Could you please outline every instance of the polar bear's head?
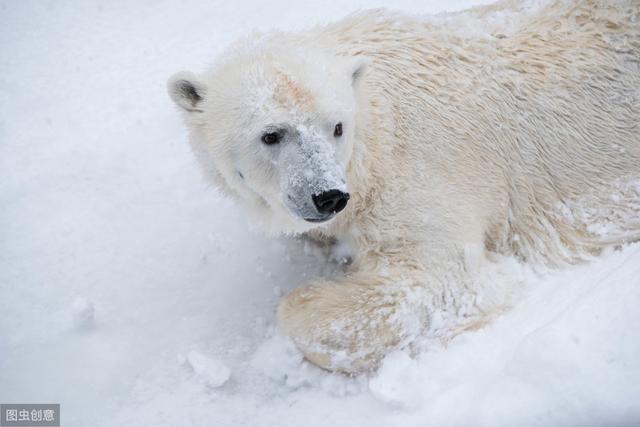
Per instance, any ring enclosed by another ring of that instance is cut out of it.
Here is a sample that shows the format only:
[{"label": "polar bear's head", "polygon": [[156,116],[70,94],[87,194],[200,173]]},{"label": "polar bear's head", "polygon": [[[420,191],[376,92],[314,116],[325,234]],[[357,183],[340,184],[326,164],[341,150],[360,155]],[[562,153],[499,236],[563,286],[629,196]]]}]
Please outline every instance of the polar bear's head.
[{"label": "polar bear's head", "polygon": [[189,72],[178,73],[169,79],[168,88],[170,96],[183,111],[190,131],[190,142],[206,173],[228,195],[240,201],[263,226],[273,232],[303,232],[331,220],[345,208],[349,200],[349,184],[346,172],[351,158],[356,118],[358,82],[365,66],[365,60],[299,50],[294,46],[279,45],[276,49],[243,47],[228,55],[209,72],[198,76]]}]

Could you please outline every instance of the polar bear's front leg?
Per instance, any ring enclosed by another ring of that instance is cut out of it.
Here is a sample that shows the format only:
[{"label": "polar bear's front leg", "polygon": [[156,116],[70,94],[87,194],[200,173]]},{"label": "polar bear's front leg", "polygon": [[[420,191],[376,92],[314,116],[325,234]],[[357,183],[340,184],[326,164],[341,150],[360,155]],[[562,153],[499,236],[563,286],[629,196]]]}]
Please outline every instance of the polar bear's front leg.
[{"label": "polar bear's front leg", "polygon": [[373,274],[354,273],[335,281],[319,281],[305,287],[297,288],[280,303],[277,314],[280,331],[292,339],[308,360],[322,368],[349,373],[355,373],[374,369],[387,352],[391,349],[406,346],[424,331],[428,322],[427,311],[424,305],[423,288],[409,278],[394,278],[378,276]]}]

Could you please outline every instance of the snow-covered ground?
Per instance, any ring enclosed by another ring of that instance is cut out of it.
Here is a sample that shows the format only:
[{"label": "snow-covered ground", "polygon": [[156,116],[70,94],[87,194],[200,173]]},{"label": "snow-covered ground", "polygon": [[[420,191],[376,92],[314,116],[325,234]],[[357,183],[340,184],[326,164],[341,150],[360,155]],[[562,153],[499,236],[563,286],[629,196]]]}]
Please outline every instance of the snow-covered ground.
[{"label": "snow-covered ground", "polygon": [[610,426],[640,425],[640,244],[610,252],[592,263],[557,272],[537,272],[508,264],[524,281],[514,308],[486,328],[458,336],[445,348],[435,346],[415,360],[400,352],[391,355],[376,376],[352,378],[329,374],[302,362],[298,353],[273,333],[273,311],[280,296],[308,276],[331,273],[336,267],[325,262],[318,250],[299,241],[267,238],[248,230],[243,214],[204,183],[187,146],[185,131],[165,91],[166,77],[181,69],[202,70],[231,40],[255,28],[299,28],[336,19],[357,8],[384,6],[421,13],[460,9],[478,1],[362,0],[241,2],[166,0],[112,1],[0,0],[0,403],[62,403],[62,426],[391,426],[513,426],[517,425]]}]

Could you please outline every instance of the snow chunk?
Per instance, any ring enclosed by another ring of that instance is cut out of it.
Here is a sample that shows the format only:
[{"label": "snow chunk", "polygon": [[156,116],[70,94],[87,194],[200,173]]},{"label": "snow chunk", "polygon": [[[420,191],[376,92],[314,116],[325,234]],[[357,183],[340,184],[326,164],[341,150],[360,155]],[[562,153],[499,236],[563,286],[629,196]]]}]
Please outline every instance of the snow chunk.
[{"label": "snow chunk", "polygon": [[231,370],[221,362],[205,355],[195,350],[191,350],[187,356],[187,360],[198,377],[208,386],[214,388],[220,387],[228,381],[231,375]]},{"label": "snow chunk", "polygon": [[251,361],[251,365],[267,377],[277,381],[284,382],[292,388],[298,387],[304,380],[299,379],[303,358],[302,354],[291,340],[279,334],[276,334],[264,342],[256,351]]},{"label": "snow chunk", "polygon": [[417,364],[409,355],[402,351],[395,351],[386,356],[381,367],[376,376],[371,379],[369,383],[369,389],[374,397],[381,401],[391,405],[403,408],[413,408],[417,407],[421,399],[420,386],[421,386],[420,375],[415,375],[419,372]]},{"label": "snow chunk", "polygon": [[82,297],[77,297],[74,301],[71,307],[71,316],[74,327],[79,330],[86,330],[93,327],[95,319],[95,309],[93,303]]}]

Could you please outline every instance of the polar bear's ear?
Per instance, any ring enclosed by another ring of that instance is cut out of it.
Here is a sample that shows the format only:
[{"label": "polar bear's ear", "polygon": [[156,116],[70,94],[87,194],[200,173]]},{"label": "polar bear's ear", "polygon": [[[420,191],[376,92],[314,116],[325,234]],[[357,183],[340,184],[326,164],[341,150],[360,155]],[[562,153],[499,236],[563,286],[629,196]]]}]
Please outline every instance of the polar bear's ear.
[{"label": "polar bear's ear", "polygon": [[180,107],[189,112],[203,112],[200,106],[206,94],[206,86],[194,73],[183,71],[175,74],[168,80],[167,85],[168,92],[173,101]]},{"label": "polar bear's ear", "polygon": [[352,84],[354,86],[359,82],[364,74],[369,63],[368,59],[364,57],[356,57],[351,61],[350,70],[351,70]]}]

